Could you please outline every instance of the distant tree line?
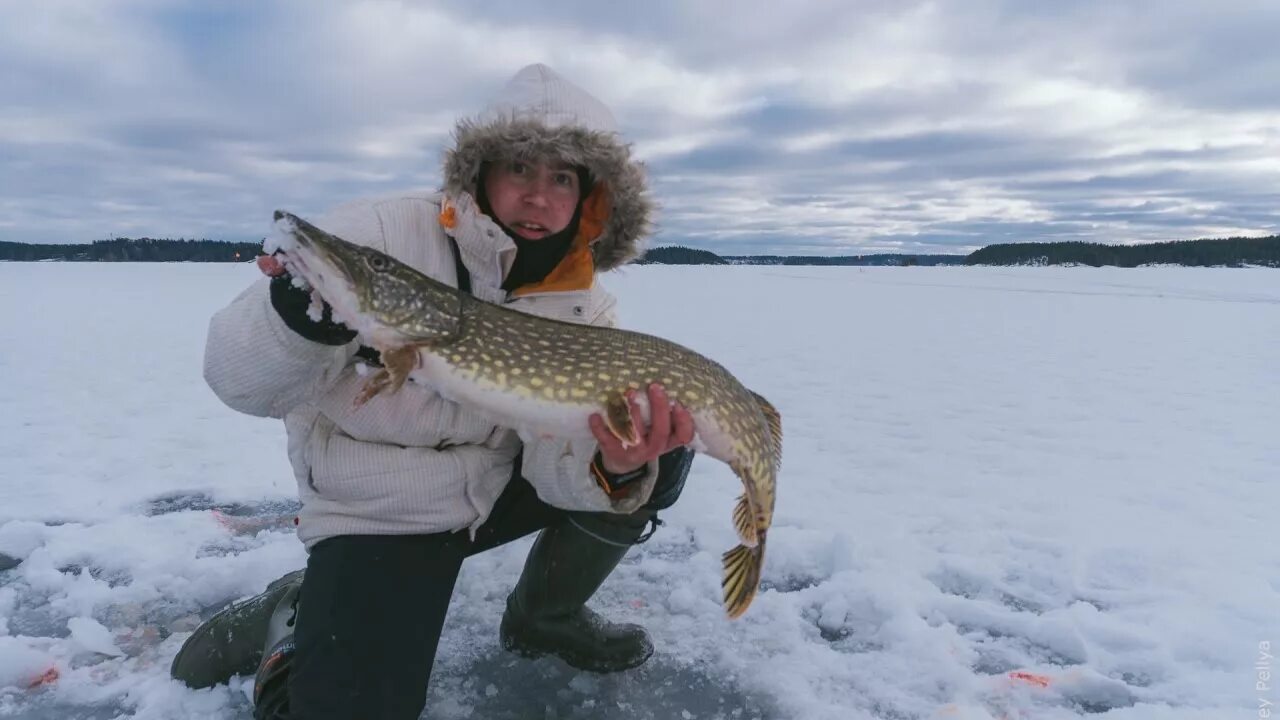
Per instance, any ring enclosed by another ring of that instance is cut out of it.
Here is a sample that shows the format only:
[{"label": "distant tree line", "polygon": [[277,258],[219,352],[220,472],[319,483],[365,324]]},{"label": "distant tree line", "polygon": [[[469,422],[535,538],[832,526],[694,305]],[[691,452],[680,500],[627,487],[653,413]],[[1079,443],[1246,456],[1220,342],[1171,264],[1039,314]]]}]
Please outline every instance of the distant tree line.
[{"label": "distant tree line", "polygon": [[[665,246],[648,250],[637,262],[641,264],[702,265],[750,264],[755,265],[863,266],[1004,265],[1079,265],[1133,267],[1146,264],[1171,264],[1191,266],[1231,266],[1256,265],[1280,268],[1280,235],[1261,238],[1206,239],[1123,246],[1080,242],[1038,243],[1016,243],[987,246],[969,255],[887,254],[843,256],[718,255],[710,251],[680,246]],[[0,242],[0,261],[210,262],[234,262],[250,260],[261,252],[261,243],[185,239],[117,238],[78,245]]]},{"label": "distant tree line", "polygon": [[884,254],[857,256],[776,256],[768,255],[746,256],[721,256],[709,251],[679,246],[665,246],[649,250],[637,262],[641,264],[698,265],[721,265],[730,264],[753,265],[828,265],[861,266],[958,265],[964,262],[965,257],[960,255],[922,255]]},{"label": "distant tree line", "polygon": [[1205,239],[1133,245],[1110,245],[1084,242],[1022,243],[991,245],[971,253],[964,261],[966,265],[1049,265],[1078,264],[1096,267],[1105,266],[1132,267],[1149,264],[1172,264],[1188,266],[1230,266],[1256,265],[1280,268],[1280,235],[1260,238]]},{"label": "distant tree line", "polygon": [[0,260],[19,261],[94,261],[117,262],[231,262],[246,261],[261,253],[261,243],[236,243],[210,240],[162,239],[143,238],[139,239],[117,238],[78,245],[54,244],[32,244],[0,241]]},{"label": "distant tree line", "polygon": [[871,254],[855,256],[776,256],[772,255],[750,256],[724,256],[725,260],[732,264],[769,265],[843,266],[917,266],[962,265],[966,256],[957,255]]},{"label": "distant tree line", "polygon": [[709,251],[679,246],[665,246],[648,250],[636,262],[640,264],[695,265],[719,265],[728,264],[725,259]]}]

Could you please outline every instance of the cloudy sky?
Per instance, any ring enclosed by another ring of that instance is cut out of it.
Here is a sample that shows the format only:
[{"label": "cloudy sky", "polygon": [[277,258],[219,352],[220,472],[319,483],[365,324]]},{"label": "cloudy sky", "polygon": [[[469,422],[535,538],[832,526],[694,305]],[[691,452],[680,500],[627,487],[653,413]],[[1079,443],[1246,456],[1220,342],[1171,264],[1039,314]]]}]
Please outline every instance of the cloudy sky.
[{"label": "cloudy sky", "polygon": [[1060,0],[1054,4],[1014,0],[822,0],[610,3],[512,0],[413,2],[97,0],[0,0],[0,241],[83,242],[118,235],[258,239],[275,207],[311,215],[346,199],[438,184],[441,151],[458,116],[474,115],[518,67],[543,61],[609,103],[648,168],[662,210],[656,244],[685,244],[725,253],[846,254],[877,252],[963,253],[994,242],[1065,240],[1130,242],[1280,233],[1280,6],[1275,0]]}]

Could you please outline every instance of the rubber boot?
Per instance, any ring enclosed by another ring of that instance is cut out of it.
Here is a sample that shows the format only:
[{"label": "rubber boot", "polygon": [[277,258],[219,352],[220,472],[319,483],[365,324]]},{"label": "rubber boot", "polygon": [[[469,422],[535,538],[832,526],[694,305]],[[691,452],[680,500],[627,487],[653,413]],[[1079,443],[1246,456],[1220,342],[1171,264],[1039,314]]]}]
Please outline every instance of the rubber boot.
[{"label": "rubber boot", "polygon": [[500,627],[500,637],[503,648],[529,658],[552,654],[578,669],[601,673],[616,672],[639,666],[651,656],[654,648],[648,634],[639,625],[611,623],[584,605],[641,534],[652,513],[643,511],[631,515],[571,514],[563,523],[543,530],[534,543],[516,587],[509,596]]},{"label": "rubber boot", "polygon": [[299,570],[287,574],[269,584],[266,590],[253,598],[228,606],[200,625],[184,643],[175,656],[170,669],[171,676],[193,688],[208,688],[226,682],[233,676],[254,673],[262,658],[271,616],[284,596],[296,593],[301,584],[303,571]]},{"label": "rubber boot", "polygon": [[256,671],[253,698],[255,720],[282,720],[289,718],[288,677],[296,650],[294,630],[300,605],[300,585],[294,585],[279,600],[267,623],[267,630],[260,662]]}]

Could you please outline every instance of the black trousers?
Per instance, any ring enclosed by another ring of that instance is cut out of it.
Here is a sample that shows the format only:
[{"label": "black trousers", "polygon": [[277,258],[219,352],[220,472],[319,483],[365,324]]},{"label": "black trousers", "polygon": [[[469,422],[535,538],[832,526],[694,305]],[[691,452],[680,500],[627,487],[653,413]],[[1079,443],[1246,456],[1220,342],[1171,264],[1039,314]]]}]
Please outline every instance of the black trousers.
[{"label": "black trousers", "polygon": [[[452,592],[463,561],[470,556],[567,520],[568,512],[543,503],[518,470],[472,542],[467,531],[421,535],[364,535],[331,537],[315,545],[309,554],[294,633],[296,650],[287,673],[287,707],[255,707],[255,717],[300,720],[375,718],[416,720],[425,705],[426,691]],[[661,457],[659,479],[645,512],[651,514],[672,504],[682,489],[693,453],[682,449]],[[275,691],[273,703],[283,704],[285,693]]]}]

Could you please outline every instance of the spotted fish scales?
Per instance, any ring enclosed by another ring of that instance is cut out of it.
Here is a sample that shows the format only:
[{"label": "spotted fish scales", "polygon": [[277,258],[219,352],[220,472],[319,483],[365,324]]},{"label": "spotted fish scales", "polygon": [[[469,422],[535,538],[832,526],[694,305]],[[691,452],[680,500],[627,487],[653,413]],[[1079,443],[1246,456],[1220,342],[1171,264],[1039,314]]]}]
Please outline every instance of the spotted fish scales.
[{"label": "spotted fish scales", "polygon": [[[694,449],[727,463],[745,486],[731,516],[741,544],[723,554],[723,602],[729,617],[738,617],[747,609],[759,586],[767,532],[773,517],[776,478],[781,458],[781,429],[779,413],[763,398],[749,390],[721,365],[683,346],[655,336],[623,330],[546,319],[488,303],[431,278],[378,251],[344,241],[288,213],[276,213],[276,237],[267,243],[295,276],[304,279],[339,318],[380,353],[385,368],[370,378],[357,402],[363,402],[382,392],[395,392],[409,377],[431,385],[447,398],[472,407],[500,425],[568,439],[591,437],[587,417],[601,412],[609,429],[625,443],[638,441],[639,431],[632,423],[626,393],[660,382],[672,400],[686,406],[695,421]],[[635,401],[646,423],[649,416],[646,393],[636,393]]]}]

